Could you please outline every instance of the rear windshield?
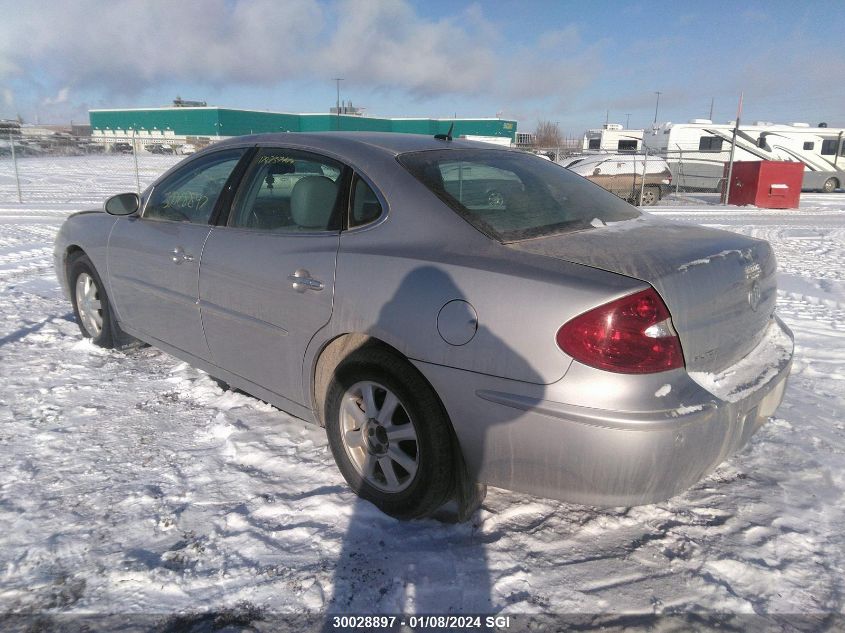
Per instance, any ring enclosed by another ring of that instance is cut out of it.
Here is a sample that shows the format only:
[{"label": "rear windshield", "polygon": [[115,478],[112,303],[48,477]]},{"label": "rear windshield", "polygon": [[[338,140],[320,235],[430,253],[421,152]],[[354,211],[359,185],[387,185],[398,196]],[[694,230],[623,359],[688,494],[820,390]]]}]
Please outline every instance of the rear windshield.
[{"label": "rear windshield", "polygon": [[641,212],[619,198],[560,166],[527,153],[511,151],[454,149],[416,152],[399,155],[400,163],[442,200],[481,232],[501,242],[515,241],[598,226],[603,222],[616,222],[638,217]]}]

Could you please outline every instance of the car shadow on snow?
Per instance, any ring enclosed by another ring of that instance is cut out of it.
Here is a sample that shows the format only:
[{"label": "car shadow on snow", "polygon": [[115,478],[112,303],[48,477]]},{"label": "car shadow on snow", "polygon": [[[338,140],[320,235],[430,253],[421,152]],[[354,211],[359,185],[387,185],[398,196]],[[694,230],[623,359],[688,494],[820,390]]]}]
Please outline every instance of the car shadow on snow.
[{"label": "car shadow on snow", "polygon": [[[465,523],[454,523],[454,510],[445,512],[446,521],[432,519],[399,521],[384,514],[368,501],[356,499],[334,570],[332,595],[326,605],[325,631],[336,630],[333,617],[342,614],[495,614],[507,605],[531,597],[507,598],[501,605],[495,602],[484,536],[479,531],[480,516],[477,511]],[[470,300],[447,273],[432,266],[420,266],[406,274],[391,300],[382,307],[375,330],[385,329],[437,300],[437,309],[448,300]],[[497,359],[506,361],[504,365],[533,382],[543,382],[530,363],[486,328],[483,314],[479,317],[474,340],[495,349]],[[519,417],[521,411],[502,407],[501,417],[487,424],[506,424]],[[472,449],[483,455],[486,434],[482,432]],[[437,312],[432,315],[431,327],[436,329]],[[461,420],[452,419],[453,426],[461,425]],[[469,473],[469,478],[474,481],[478,473]]]},{"label": "car shadow on snow", "polygon": [[38,331],[47,325],[59,320],[63,320],[71,322],[75,322],[74,314],[71,312],[61,315],[53,315],[39,322],[27,325],[7,335],[0,338],[0,347],[21,340],[27,336]]}]

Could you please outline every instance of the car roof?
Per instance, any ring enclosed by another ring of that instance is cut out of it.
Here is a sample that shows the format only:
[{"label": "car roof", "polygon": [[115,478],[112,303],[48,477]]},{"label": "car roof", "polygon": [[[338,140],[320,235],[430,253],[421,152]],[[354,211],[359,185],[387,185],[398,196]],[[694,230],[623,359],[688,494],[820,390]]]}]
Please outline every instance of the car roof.
[{"label": "car roof", "polygon": [[355,150],[359,151],[369,149],[393,155],[409,152],[455,148],[512,151],[505,147],[483,142],[454,139],[450,141],[437,139],[430,135],[402,133],[378,132],[337,132],[291,133],[282,133],[260,134],[236,137],[214,144],[218,148],[226,146],[258,143],[265,144],[288,144],[332,151]]}]

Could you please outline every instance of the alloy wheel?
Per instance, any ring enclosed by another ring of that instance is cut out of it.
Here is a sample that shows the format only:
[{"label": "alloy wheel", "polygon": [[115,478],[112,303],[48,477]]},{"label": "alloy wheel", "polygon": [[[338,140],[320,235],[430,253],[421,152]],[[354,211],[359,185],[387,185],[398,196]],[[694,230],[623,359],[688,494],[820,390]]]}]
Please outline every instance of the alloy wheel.
[{"label": "alloy wheel", "polygon": [[78,312],[84,328],[91,338],[97,338],[103,330],[103,317],[102,306],[97,285],[92,276],[85,272],[78,274],[75,286],[75,295]]},{"label": "alloy wheel", "polygon": [[340,427],[343,446],[357,472],[368,484],[381,491],[389,493],[398,493],[407,489],[413,481],[418,469],[420,445],[415,427],[405,407],[394,393],[382,385],[371,381],[360,381],[349,387],[343,395],[340,408]]}]

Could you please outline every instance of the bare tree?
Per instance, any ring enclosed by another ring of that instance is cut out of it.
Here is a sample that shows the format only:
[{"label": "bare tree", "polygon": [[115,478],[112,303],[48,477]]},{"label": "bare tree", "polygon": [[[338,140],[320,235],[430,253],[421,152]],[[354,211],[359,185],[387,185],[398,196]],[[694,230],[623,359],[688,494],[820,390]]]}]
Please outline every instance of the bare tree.
[{"label": "bare tree", "polygon": [[558,123],[544,120],[539,120],[537,126],[535,136],[535,145],[540,148],[552,148],[559,147],[562,143],[562,138]]}]

